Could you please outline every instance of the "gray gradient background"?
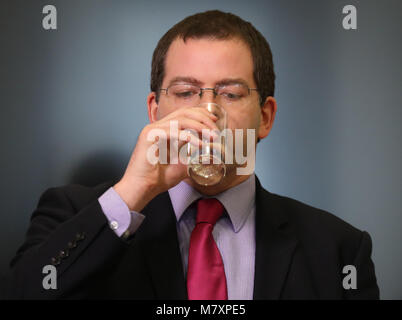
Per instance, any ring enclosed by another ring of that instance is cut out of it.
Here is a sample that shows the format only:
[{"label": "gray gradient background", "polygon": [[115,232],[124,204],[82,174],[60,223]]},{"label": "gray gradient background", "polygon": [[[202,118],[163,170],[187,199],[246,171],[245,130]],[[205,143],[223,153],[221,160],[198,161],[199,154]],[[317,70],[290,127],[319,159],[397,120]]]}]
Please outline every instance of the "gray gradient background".
[{"label": "gray gradient background", "polygon": [[[289,1],[105,1],[2,1],[0,5],[0,103],[1,175],[0,272],[4,272],[17,247],[22,243],[29,219],[41,193],[47,188],[73,182],[92,185],[123,173],[139,132],[147,122],[146,99],[149,89],[151,55],[159,39],[167,29],[187,15],[210,9],[230,11],[253,23],[267,38],[273,51],[276,74],[278,110],[275,125],[269,137],[258,145],[256,173],[269,191],[292,197],[331,212],[355,226],[370,233],[373,241],[373,255],[382,299],[402,299],[402,196],[401,144],[402,132],[402,76],[401,61],[402,1]],[[342,27],[342,6],[353,3],[358,8],[358,31],[345,31]],[[58,8],[58,31],[42,30],[42,7],[50,2]]]}]

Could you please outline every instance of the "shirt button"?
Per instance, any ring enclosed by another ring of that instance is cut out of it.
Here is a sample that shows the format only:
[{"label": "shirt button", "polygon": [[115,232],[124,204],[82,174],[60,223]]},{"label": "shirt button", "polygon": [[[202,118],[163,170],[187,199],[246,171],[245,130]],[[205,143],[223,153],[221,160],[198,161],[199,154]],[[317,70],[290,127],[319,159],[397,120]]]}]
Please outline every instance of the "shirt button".
[{"label": "shirt button", "polygon": [[110,226],[112,230],[116,230],[119,226],[117,221],[112,221],[110,224]]}]

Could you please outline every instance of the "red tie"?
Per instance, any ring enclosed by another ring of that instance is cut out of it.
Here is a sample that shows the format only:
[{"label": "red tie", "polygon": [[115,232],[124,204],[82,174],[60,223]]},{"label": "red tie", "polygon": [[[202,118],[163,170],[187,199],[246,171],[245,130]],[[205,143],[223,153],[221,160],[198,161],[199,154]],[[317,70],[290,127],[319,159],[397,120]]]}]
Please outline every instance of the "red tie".
[{"label": "red tie", "polygon": [[208,199],[202,199],[197,202],[197,212],[196,225],[191,235],[188,263],[187,283],[188,295],[189,300],[228,300],[226,280],[222,258],[212,235],[212,231],[216,222],[220,218],[224,211],[224,206],[216,199],[210,198]]}]

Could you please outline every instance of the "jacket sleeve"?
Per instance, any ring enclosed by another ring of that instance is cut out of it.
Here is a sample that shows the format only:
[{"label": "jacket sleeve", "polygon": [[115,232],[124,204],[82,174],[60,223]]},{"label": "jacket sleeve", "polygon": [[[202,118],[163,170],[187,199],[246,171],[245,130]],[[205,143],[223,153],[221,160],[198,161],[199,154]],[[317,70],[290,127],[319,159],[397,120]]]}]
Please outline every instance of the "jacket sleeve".
[{"label": "jacket sleeve", "polygon": [[[113,265],[126,250],[128,243],[119,238],[108,226],[108,222],[97,199],[95,199],[87,205],[79,210],[75,209],[71,201],[66,194],[66,188],[50,188],[40,198],[38,205],[31,218],[31,222],[27,233],[25,241],[10,264],[10,272],[7,278],[7,290],[6,297],[10,299],[75,299],[86,298],[90,292],[92,283],[110,271]],[[43,284],[45,276],[44,267],[52,264],[56,268],[57,278],[57,289],[45,289]]]},{"label": "jacket sleeve", "polygon": [[353,266],[354,265],[356,269],[357,283],[356,289],[343,290],[345,294],[344,298],[351,300],[373,300],[379,299],[379,289],[377,283],[374,264],[371,258],[372,248],[372,243],[370,235],[366,232],[362,232],[362,235],[359,248],[355,257]]}]

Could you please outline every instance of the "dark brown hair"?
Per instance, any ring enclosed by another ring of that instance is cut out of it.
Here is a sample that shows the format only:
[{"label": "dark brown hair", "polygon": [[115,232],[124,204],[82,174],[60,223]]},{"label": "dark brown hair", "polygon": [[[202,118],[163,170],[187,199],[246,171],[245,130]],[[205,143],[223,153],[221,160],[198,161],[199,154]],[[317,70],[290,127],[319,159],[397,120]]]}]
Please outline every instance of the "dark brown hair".
[{"label": "dark brown hair", "polygon": [[274,96],[275,82],[275,75],[273,66],[272,55],[269,44],[262,34],[250,23],[233,14],[215,10],[195,14],[186,18],[175,25],[169,30],[164,35],[159,41],[153,53],[151,75],[151,91],[156,92],[156,100],[158,103],[160,90],[165,74],[165,61],[167,52],[172,42],[177,38],[188,39],[210,38],[220,40],[227,40],[235,38],[242,40],[250,48],[253,60],[254,68],[253,73],[260,97],[260,104],[262,105],[268,96]]}]

